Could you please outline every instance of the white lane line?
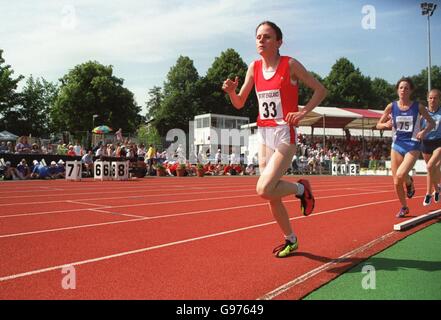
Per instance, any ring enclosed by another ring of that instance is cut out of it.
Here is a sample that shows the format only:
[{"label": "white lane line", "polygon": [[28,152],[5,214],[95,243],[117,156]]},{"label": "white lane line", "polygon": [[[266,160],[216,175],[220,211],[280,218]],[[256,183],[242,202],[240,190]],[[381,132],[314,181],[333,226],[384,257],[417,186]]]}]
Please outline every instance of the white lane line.
[{"label": "white lane line", "polygon": [[[0,277],[0,282],[47,272],[57,270],[67,266],[74,266],[86,264],[115,258],[130,255],[144,252],[167,247],[201,240],[235,233],[247,230],[268,226],[277,223],[274,221],[264,223],[217,233],[187,239],[163,244],[119,253],[85,260],[68,263],[61,265],[38,269],[22,273]],[[294,217],[289,220],[295,220],[295,219],[312,217],[315,215],[351,209],[362,206],[360,205],[343,208],[330,210],[305,217]],[[364,206],[370,206],[387,202],[396,201],[396,199],[383,201],[373,202],[364,204]],[[145,219],[126,220],[125,222],[145,220]]]},{"label": "white lane line", "polygon": [[[223,197],[207,198],[198,198],[186,200],[165,201],[159,202],[147,202],[138,204],[126,205],[112,206],[106,205],[102,205],[97,208],[92,209],[111,209],[131,207],[142,206],[146,206],[166,204],[173,204],[183,202],[190,202],[212,200],[221,200],[237,198],[243,198],[253,196],[257,196],[254,192],[253,194],[234,196]],[[60,210],[39,212],[19,214],[9,215],[0,216],[0,218],[22,217],[48,214],[57,213],[65,213],[81,211],[86,210],[90,210],[90,208],[77,208],[79,209],[74,209]]]},{"label": "white lane line", "polygon": [[[160,193],[160,186],[151,185],[149,186],[142,185],[142,186],[126,188],[121,188],[114,187],[108,190],[112,190],[112,191],[104,191],[108,189],[95,188],[95,187],[89,192],[70,193],[67,195],[76,196],[82,195],[101,194],[107,194],[135,192],[143,193],[144,192],[156,192]],[[255,189],[255,183],[251,184],[236,184],[224,186],[210,184],[198,186],[185,185],[177,187],[172,185],[163,185],[164,188],[171,189],[178,189],[178,191],[182,191],[191,190],[193,187],[195,190],[204,189],[202,190],[213,189],[230,189],[235,190],[234,187],[248,187],[248,185],[250,189]],[[335,189],[337,183],[339,188],[343,188],[346,186],[352,187],[357,185],[353,183],[348,183],[346,184],[338,182],[331,182],[327,183],[315,183],[314,185],[317,187],[323,187],[328,191],[327,185]],[[35,197],[35,190],[33,189],[28,191],[18,191],[21,192],[28,192],[33,193],[29,195],[11,196],[0,197],[0,199],[7,199],[20,198]],[[371,183],[375,186],[390,186],[390,183]],[[366,183],[364,183],[359,186],[370,186]],[[82,188],[78,190],[87,190],[87,188]],[[68,191],[75,190],[77,189],[71,189]],[[115,189],[119,189],[116,192]],[[95,192],[90,192],[92,191],[97,191]]]},{"label": "white lane line", "polygon": [[115,215],[131,217],[141,219],[147,218],[145,216],[141,216],[128,214],[121,213],[108,211],[104,210],[94,209],[89,209],[89,211],[91,211],[103,213],[111,214]]},{"label": "white lane line", "polygon": [[[236,196],[232,196],[211,198],[198,198],[182,200],[151,202],[115,206],[107,205],[103,205],[97,209],[105,209],[126,208],[147,206],[168,204],[185,203],[202,201],[221,200],[237,198],[258,197],[258,195],[254,192],[250,194]],[[21,217],[57,213],[63,213],[76,212],[82,210],[90,210],[86,208],[80,208],[78,209],[72,209],[40,212],[28,213],[9,215],[0,216],[0,219],[5,218]],[[382,193],[389,193],[394,191],[389,190],[387,191],[380,191],[360,193],[360,192],[350,194],[334,195],[332,196],[316,197],[315,200],[336,198],[351,196],[368,195]],[[293,202],[292,200],[284,201],[285,202]],[[257,204],[260,205],[266,205],[267,201],[263,204]],[[293,201],[299,201],[298,199]]]},{"label": "white lane line", "polygon": [[[69,200],[70,201],[86,201],[107,200],[130,199],[137,199],[155,197],[170,197],[170,193],[168,189],[168,193],[164,195],[164,191],[161,190],[162,194],[151,194],[143,195],[143,191],[139,191],[139,195],[119,196],[111,197],[103,198],[105,197],[91,198]],[[29,202],[12,203],[4,204],[0,204],[0,207],[6,206],[29,205],[41,204],[58,203],[62,203],[68,200],[52,200],[51,201]],[[186,196],[206,194],[210,194],[215,193],[217,194],[221,192],[227,192],[225,191],[216,190],[214,191],[200,192],[196,192],[192,193],[184,190],[186,192],[180,193],[176,193],[175,196]],[[230,191],[235,193],[243,191],[251,191],[250,188],[245,189],[235,189]],[[74,196],[77,194],[68,194]],[[145,192],[150,192],[149,190]],[[91,193],[86,193],[89,195]],[[206,188],[203,189],[206,190]]]},{"label": "white lane line", "polygon": [[306,273],[298,277],[267,293],[257,299],[258,300],[271,300],[285,292],[291,289],[297,285],[304,282],[322,272],[328,269],[334,265],[343,262],[347,259],[357,254],[365,251],[377,244],[387,239],[397,232],[393,231],[376,239],[341,256]]},{"label": "white lane line", "polygon": [[65,202],[70,203],[83,205],[88,206],[92,206],[103,207],[103,205],[100,205],[92,203],[88,203],[79,201],[71,200],[65,200],[61,202]]},{"label": "white lane line", "polygon": [[73,230],[85,228],[90,228],[94,227],[111,225],[136,221],[144,220],[148,220],[150,218],[146,217],[145,217],[141,219],[135,219],[123,220],[108,222],[92,224],[83,225],[68,227],[49,229],[34,231],[18,233],[12,234],[0,235],[0,238],[9,238],[22,236],[38,234],[54,232],[60,231]]},{"label": "white lane line", "polygon": [[[133,188],[120,188],[114,187],[110,189],[106,189],[96,188],[92,189],[88,192],[80,192],[76,193],[71,190],[62,190],[64,191],[68,191],[67,194],[73,196],[83,195],[98,194],[107,194],[137,192],[142,194],[147,192],[154,193],[162,193],[162,187],[150,186],[145,188],[141,187]],[[240,187],[245,187],[254,188],[256,184],[241,184],[239,185],[233,185],[221,186],[217,185],[201,186],[189,186],[176,188],[176,186],[165,186],[161,186],[169,191],[171,189],[177,189],[174,191],[181,191],[185,192],[189,190],[198,190],[221,189],[229,189],[236,190],[233,188]],[[29,197],[35,197],[35,189],[27,191],[12,191],[8,190],[8,192],[18,192],[23,193],[27,192],[32,193],[29,195],[21,195],[0,197],[0,199],[24,198]],[[81,191],[87,190],[87,188],[82,188]]]}]

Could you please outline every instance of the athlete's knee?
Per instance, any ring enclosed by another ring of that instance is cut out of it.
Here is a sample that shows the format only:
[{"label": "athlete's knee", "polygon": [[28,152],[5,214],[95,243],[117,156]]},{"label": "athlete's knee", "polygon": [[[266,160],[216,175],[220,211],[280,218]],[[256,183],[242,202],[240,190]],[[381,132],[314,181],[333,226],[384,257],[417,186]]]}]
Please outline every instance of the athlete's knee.
[{"label": "athlete's knee", "polygon": [[403,172],[397,172],[396,176],[394,180],[395,184],[402,183],[406,180],[407,176],[407,173]]},{"label": "athlete's knee", "polygon": [[256,189],[257,194],[261,197],[265,199],[271,199],[271,194],[273,190],[273,189],[269,184],[264,182],[261,182],[257,184]]}]

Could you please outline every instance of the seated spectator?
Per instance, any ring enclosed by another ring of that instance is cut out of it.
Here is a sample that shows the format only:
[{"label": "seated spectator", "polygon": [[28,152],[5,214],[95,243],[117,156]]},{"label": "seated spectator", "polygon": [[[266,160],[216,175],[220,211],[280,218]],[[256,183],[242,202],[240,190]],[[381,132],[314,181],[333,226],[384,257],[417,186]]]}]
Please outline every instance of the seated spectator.
[{"label": "seated spectator", "polygon": [[7,152],[5,153],[12,153],[10,154],[14,153],[14,147],[11,141],[7,141],[6,147],[7,145]]},{"label": "seated spectator", "polygon": [[67,152],[67,156],[76,156],[75,149],[74,151],[74,147],[73,145],[69,145],[68,148]]},{"label": "seated spectator", "polygon": [[20,178],[16,169],[17,168],[12,167],[10,161],[6,161],[5,166],[3,170],[3,176],[4,180],[19,180]]},{"label": "seated spectator", "polygon": [[55,161],[52,161],[50,164],[49,168],[48,166],[48,175],[51,179],[55,179],[59,176],[58,175],[57,165]]},{"label": "seated spectator", "polygon": [[203,170],[204,168],[204,175],[212,175],[210,176],[216,175],[215,168],[215,166],[209,162],[208,163],[204,165]]},{"label": "seated spectator", "polygon": [[50,177],[48,167],[43,165],[43,164],[36,162],[36,164],[34,166],[31,176],[31,178],[38,179],[50,179]]},{"label": "seated spectator", "polygon": [[31,151],[31,146],[28,142],[28,140],[26,136],[21,136],[15,148],[16,153],[21,154],[29,154]]},{"label": "seated spectator", "polygon": [[31,171],[25,159],[22,159],[16,168],[17,173],[20,179],[29,179],[31,174]]},{"label": "seated spectator", "polygon": [[33,143],[32,146],[31,153],[34,154],[38,154],[42,153],[40,148],[37,143]]},{"label": "seated spectator", "polygon": [[173,161],[167,162],[167,161],[163,163],[166,167],[166,171],[167,175],[172,176],[177,176],[177,172],[176,171],[179,165],[179,162],[175,161]]},{"label": "seated spectator", "polygon": [[82,157],[81,161],[86,174],[88,177],[92,177],[93,175],[93,164],[94,166],[93,155],[92,150],[88,150],[88,152]]},{"label": "seated spectator", "polygon": [[256,167],[253,163],[249,163],[246,168],[245,170],[245,174],[248,175],[256,175]]},{"label": "seated spectator", "polygon": [[6,145],[6,142],[4,141],[2,141],[0,145],[0,154],[3,153],[7,153],[8,149]]},{"label": "seated spectator", "polygon": [[64,179],[65,177],[65,163],[64,161],[60,159],[57,164],[56,167],[57,165],[57,171],[58,177]]},{"label": "seated spectator", "polygon": [[76,156],[81,156],[83,155],[83,151],[81,146],[78,141],[77,141],[73,147],[73,149],[75,153]]},{"label": "seated spectator", "polygon": [[66,146],[66,144],[59,144],[57,147],[57,154],[60,155],[66,155],[68,150]]}]

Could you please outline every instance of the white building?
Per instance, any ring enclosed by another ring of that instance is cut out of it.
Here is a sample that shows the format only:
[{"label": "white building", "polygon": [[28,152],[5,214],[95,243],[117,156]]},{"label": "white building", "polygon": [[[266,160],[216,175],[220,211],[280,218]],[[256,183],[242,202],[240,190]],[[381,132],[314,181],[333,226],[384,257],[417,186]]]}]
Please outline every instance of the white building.
[{"label": "white building", "polygon": [[203,114],[194,117],[194,141],[195,151],[199,157],[207,155],[210,160],[214,162],[214,156],[219,148],[222,154],[222,162],[228,163],[229,157],[233,152],[236,154],[240,154],[243,146],[247,143],[247,132],[241,129],[241,127],[249,123],[249,117],[243,117],[214,114]]}]

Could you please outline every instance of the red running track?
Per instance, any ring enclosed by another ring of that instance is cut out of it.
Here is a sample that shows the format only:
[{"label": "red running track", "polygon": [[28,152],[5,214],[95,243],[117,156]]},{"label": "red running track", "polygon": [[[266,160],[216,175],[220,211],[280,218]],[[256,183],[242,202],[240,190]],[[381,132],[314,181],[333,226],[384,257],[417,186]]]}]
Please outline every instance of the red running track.
[{"label": "red running track", "polygon": [[[295,255],[285,259],[275,259],[271,249],[283,242],[281,231],[272,218],[267,203],[255,194],[256,177],[149,178],[132,181],[83,181],[79,182],[49,181],[4,182],[0,184],[0,299],[231,299],[238,300],[261,299],[298,299],[339,275],[347,269],[433,221],[406,232],[393,232],[393,224],[402,221],[394,217],[399,205],[392,187],[391,177],[315,177],[310,178],[317,201],[314,215],[304,217],[299,214],[299,201],[294,197],[285,197],[285,201],[300,245]],[[425,189],[425,177],[415,177],[417,195],[409,202],[411,210],[409,218],[440,208],[440,203],[424,208],[422,202]],[[63,289],[67,277],[72,278],[74,269],[76,289]],[[284,178],[293,181],[294,177]]]}]

